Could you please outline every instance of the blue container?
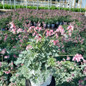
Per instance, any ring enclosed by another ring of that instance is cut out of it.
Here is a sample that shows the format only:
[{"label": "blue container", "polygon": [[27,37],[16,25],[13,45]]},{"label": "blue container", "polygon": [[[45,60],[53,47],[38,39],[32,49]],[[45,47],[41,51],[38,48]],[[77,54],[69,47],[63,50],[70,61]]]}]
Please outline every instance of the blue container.
[{"label": "blue container", "polygon": [[3,28],[0,30],[5,31],[7,30]]}]

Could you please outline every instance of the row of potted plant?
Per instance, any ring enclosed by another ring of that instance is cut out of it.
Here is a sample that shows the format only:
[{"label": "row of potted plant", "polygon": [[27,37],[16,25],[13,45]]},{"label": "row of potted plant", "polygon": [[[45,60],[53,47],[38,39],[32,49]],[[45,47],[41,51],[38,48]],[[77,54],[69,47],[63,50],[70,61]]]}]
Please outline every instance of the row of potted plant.
[{"label": "row of potted plant", "polygon": [[[48,25],[45,26],[50,27],[55,27],[53,26],[58,27],[56,26],[57,24],[57,23],[62,25],[64,23],[62,22],[67,22],[67,24],[71,22],[76,19],[78,20],[82,19],[79,17],[82,16],[82,13],[69,12],[60,10],[41,10],[27,9],[16,9],[18,10],[13,10],[10,12],[6,12],[6,14],[2,15],[4,16],[0,15],[0,22],[1,20],[0,24],[0,28],[7,28],[7,24],[11,23],[9,22],[11,21],[12,21],[19,27],[24,28],[24,26],[27,22],[28,24],[30,20],[33,25],[33,22],[35,26],[36,26],[38,22],[42,24],[40,25],[43,25],[43,22]],[[6,24],[3,23],[6,21]],[[10,21],[9,20],[10,18]]]}]

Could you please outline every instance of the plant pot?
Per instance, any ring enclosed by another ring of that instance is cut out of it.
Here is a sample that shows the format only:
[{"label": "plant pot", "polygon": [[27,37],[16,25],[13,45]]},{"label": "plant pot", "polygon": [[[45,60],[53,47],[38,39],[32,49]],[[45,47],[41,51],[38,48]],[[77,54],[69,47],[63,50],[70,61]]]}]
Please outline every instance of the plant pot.
[{"label": "plant pot", "polygon": [[41,23],[43,24],[43,28],[47,28],[47,24],[45,23]]},{"label": "plant pot", "polygon": [[56,23],[55,27],[58,28],[58,27],[60,23],[61,22],[56,22]]},{"label": "plant pot", "polygon": [[35,21],[33,24],[36,28],[37,25]]},{"label": "plant pot", "polygon": [[55,28],[55,24],[51,24],[51,28],[54,29]]},{"label": "plant pot", "polygon": [[51,25],[49,24],[47,24],[47,28],[50,28]]},{"label": "plant pot", "polygon": [[67,22],[64,22],[64,25],[67,25]]},{"label": "plant pot", "polygon": [[33,22],[30,22],[30,26],[33,26]]},{"label": "plant pot", "polygon": [[3,28],[0,30],[5,31],[7,30]]},{"label": "plant pot", "polygon": [[37,84],[32,81],[28,82],[30,81],[28,80],[27,84],[30,84],[25,86],[55,86],[55,81],[54,77],[50,75],[46,80],[45,82],[41,82],[40,81],[39,79],[40,84],[39,82],[38,84]]},{"label": "plant pot", "polygon": [[32,86],[31,83],[31,81],[27,79],[26,78],[25,86]]},{"label": "plant pot", "polygon": [[61,20],[60,25],[63,25],[63,22]]}]

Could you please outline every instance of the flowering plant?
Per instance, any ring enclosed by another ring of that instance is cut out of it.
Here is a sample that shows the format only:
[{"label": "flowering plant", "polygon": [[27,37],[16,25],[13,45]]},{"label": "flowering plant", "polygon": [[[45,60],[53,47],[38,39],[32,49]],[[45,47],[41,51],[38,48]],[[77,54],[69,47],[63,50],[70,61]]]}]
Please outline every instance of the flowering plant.
[{"label": "flowering plant", "polygon": [[[28,48],[30,49],[26,48],[28,49],[24,51],[19,54],[19,57],[15,63],[18,67],[18,68],[15,74],[12,75],[11,80],[12,84],[14,81],[16,84],[20,84],[20,86],[22,85],[22,82],[19,81],[23,79],[21,78],[23,78],[25,82],[25,79],[28,79],[35,82],[36,83],[40,84],[41,82],[41,84],[46,80],[48,76],[53,74],[53,69],[55,65],[55,61],[56,61],[54,57],[58,56],[58,47],[54,45],[51,43],[49,38],[45,39],[47,38],[44,37],[40,39],[42,40],[37,42],[33,40],[32,39],[31,44],[29,41],[29,46],[33,46]],[[17,75],[19,76],[16,76]]]}]

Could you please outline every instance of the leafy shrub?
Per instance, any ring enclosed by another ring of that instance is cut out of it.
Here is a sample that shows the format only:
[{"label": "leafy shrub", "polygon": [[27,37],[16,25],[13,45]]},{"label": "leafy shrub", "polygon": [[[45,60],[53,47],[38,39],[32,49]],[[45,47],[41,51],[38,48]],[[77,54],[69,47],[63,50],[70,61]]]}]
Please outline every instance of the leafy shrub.
[{"label": "leafy shrub", "polygon": [[[23,51],[19,56],[19,57],[15,63],[16,65],[20,65],[22,64],[24,65],[19,67],[21,68],[18,68],[18,69],[11,79],[12,82],[16,82],[18,85],[20,82],[19,80],[23,79],[22,78],[25,79],[30,79],[30,80],[35,82],[36,83],[44,82],[47,78],[47,77],[53,73],[52,70],[53,72],[53,68],[51,68],[55,66],[55,60],[56,59],[52,58],[58,56],[58,49],[57,51],[58,47],[56,47],[53,45],[49,43],[49,39],[47,39],[43,38],[41,42],[35,43],[35,41],[34,41],[30,43],[29,41],[29,45],[33,46],[31,47],[33,48],[26,51]],[[19,77],[18,77],[15,76],[17,74],[19,74]],[[30,71],[34,71],[34,73],[33,73]],[[16,77],[14,79],[14,76]],[[20,76],[22,77],[21,79]]]},{"label": "leafy shrub", "polygon": [[8,28],[7,23],[8,25],[11,20],[11,16],[8,16],[10,17],[0,19],[0,29],[4,28]]},{"label": "leafy shrub", "polygon": [[[56,86],[70,86],[73,85],[73,86],[78,86],[78,82],[81,77],[85,77],[85,75],[84,74],[82,74],[82,72],[81,72],[83,68],[83,67],[85,67],[86,64],[82,65],[81,68],[79,66],[78,64],[75,64],[74,62],[70,62],[70,61],[61,61],[61,62],[58,62],[57,67],[56,67],[56,71],[54,76],[56,77],[56,82],[57,82],[57,85]],[[85,83],[85,80],[84,83]],[[82,67],[82,66],[84,66]]]},{"label": "leafy shrub", "polygon": [[0,5],[0,9],[3,9],[3,5],[1,3]]},{"label": "leafy shrub", "polygon": [[[73,12],[81,12],[79,11],[84,12],[85,12],[85,9],[83,8],[64,8],[60,7],[60,8],[53,6],[51,6],[50,9],[53,10],[57,9],[57,10],[61,9],[59,10],[64,10],[69,11],[69,10]],[[14,9],[14,5],[12,5],[4,4],[5,9],[12,9],[10,8]],[[18,5],[15,6],[16,9],[21,8],[26,8],[26,6]],[[27,6],[27,8],[32,9],[37,9],[37,7],[35,6]],[[46,7],[38,7],[38,9],[48,9],[47,5]],[[0,5],[0,9],[3,9],[3,5],[1,3]]]}]

